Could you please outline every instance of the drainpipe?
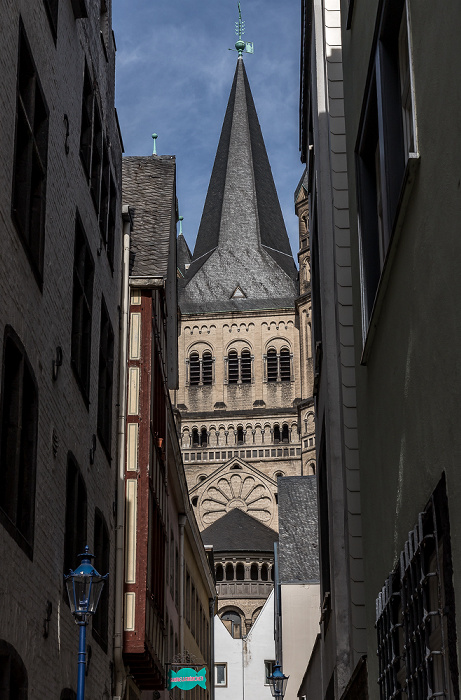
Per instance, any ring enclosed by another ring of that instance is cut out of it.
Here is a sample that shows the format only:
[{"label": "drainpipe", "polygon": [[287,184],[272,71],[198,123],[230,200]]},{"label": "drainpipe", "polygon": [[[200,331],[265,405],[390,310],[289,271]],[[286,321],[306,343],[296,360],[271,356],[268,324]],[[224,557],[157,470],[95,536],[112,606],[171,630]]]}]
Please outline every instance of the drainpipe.
[{"label": "drainpipe", "polygon": [[[186,514],[178,514],[179,536],[179,578],[179,648],[181,656],[184,652],[184,581],[185,577],[184,572],[185,567],[184,556],[184,542],[185,526],[187,518]],[[181,690],[181,700],[184,700],[184,690]]]},{"label": "drainpipe", "polygon": [[129,206],[122,206],[123,234],[122,287],[121,300],[121,322],[119,360],[119,407],[118,430],[118,468],[117,491],[116,534],[115,591],[114,657],[115,673],[115,692],[113,700],[120,700],[124,695],[126,683],[126,674],[122,656],[123,648],[123,605],[124,583],[124,553],[125,493],[125,468],[126,434],[127,352],[129,301],[129,269],[130,237],[133,223]]},{"label": "drainpipe", "polygon": [[210,656],[209,660],[210,666],[209,676],[210,690],[210,700],[215,700],[214,671],[214,663],[215,659],[214,650],[214,613],[215,607],[216,597],[209,598],[210,629]]}]

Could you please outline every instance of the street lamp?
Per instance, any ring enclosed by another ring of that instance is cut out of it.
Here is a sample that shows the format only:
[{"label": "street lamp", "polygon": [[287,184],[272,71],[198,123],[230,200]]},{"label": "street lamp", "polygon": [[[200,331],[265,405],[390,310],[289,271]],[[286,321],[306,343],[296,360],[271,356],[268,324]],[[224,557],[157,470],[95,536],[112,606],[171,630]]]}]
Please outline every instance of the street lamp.
[{"label": "street lamp", "polygon": [[281,665],[277,663],[274,666],[272,675],[268,677],[272,695],[275,698],[279,698],[283,699],[285,693],[286,687],[289,677],[285,676],[281,670]]},{"label": "street lamp", "polygon": [[86,656],[86,627],[90,618],[96,611],[105,581],[109,574],[102,576],[94,569],[90,559],[95,557],[90,553],[87,545],[84,554],[77,555],[82,558],[80,565],[73,571],[64,576],[68,594],[71,611],[79,628],[78,676],[77,687],[77,700],[84,700]]}]

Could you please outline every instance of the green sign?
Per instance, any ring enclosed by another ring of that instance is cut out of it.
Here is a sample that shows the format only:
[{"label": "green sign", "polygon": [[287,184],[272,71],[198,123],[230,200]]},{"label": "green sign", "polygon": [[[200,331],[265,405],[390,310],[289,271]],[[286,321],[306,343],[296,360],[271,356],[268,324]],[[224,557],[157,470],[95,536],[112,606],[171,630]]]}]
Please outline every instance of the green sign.
[{"label": "green sign", "polygon": [[168,676],[169,676],[168,689],[170,690],[176,686],[177,687],[184,690],[190,690],[198,685],[204,689],[206,689],[206,666],[199,671],[187,667],[179,670],[170,670]]}]

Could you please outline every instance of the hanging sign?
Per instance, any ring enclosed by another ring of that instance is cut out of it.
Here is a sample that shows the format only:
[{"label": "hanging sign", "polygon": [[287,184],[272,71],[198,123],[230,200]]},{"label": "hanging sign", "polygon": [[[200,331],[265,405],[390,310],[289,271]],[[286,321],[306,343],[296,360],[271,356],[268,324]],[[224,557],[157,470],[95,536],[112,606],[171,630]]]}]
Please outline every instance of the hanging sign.
[{"label": "hanging sign", "polygon": [[170,670],[169,673],[168,689],[170,690],[175,687],[177,687],[183,690],[191,690],[197,685],[206,690],[206,666],[199,671],[188,667],[177,670]]}]

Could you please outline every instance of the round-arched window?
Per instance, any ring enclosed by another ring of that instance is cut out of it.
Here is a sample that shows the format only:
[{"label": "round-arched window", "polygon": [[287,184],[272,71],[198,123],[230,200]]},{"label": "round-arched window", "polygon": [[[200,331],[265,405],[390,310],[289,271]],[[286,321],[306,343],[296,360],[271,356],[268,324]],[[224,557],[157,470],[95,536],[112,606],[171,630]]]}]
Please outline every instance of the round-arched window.
[{"label": "round-arched window", "polygon": [[198,352],[191,352],[189,359],[189,381],[190,385],[198,385],[200,382],[200,363],[199,356]]},{"label": "round-arched window", "polygon": [[245,573],[244,564],[242,563],[237,563],[236,570],[236,580],[239,581],[243,581],[245,577]]},{"label": "round-arched window", "polygon": [[217,563],[215,573],[216,571],[216,581],[223,581],[224,579],[224,572],[222,564],[218,564]]}]

